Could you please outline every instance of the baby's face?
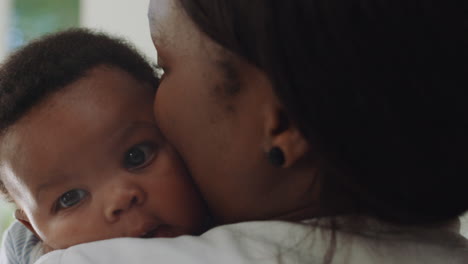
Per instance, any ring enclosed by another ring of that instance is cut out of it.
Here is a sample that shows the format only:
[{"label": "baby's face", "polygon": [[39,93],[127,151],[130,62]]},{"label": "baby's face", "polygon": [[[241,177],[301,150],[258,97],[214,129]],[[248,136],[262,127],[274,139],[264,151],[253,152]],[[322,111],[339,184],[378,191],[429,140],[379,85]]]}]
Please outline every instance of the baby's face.
[{"label": "baby's face", "polygon": [[205,210],[200,198],[177,155],[161,136],[155,123],[152,110],[153,93],[150,87],[135,80],[128,73],[115,68],[97,67],[84,77],[47,99],[12,127],[3,137],[0,154],[0,168],[6,186],[16,203],[25,213],[35,231],[47,245],[54,249],[64,248],[81,243],[119,237],[171,237],[200,231],[205,217]]}]

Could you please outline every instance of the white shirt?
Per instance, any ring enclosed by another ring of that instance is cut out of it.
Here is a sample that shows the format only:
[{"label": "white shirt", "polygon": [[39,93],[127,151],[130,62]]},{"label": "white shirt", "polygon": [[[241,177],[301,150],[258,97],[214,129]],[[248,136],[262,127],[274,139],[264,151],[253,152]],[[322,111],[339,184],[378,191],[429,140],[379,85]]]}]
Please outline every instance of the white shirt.
[{"label": "white shirt", "polygon": [[141,239],[131,238],[120,238],[78,245],[65,250],[54,251],[42,257],[36,264],[71,264],[108,263],[121,264],[125,263],[216,264],[236,264],[259,263],[280,264],[323,263],[327,256],[333,256],[330,263],[355,263],[364,264],[371,263],[394,264],[417,263],[431,264],[435,263],[456,264],[468,264],[468,241],[456,232],[447,227],[429,228],[405,228],[395,227],[367,219],[365,224],[367,228],[358,232],[350,225],[342,225],[334,234],[327,221],[311,220],[306,223],[295,223],[276,221],[247,222],[217,227],[210,230],[199,237],[185,236],[174,238]]},{"label": "white shirt", "polygon": [[27,264],[34,263],[42,254],[42,242],[32,233],[20,223],[16,220],[8,229],[5,233],[4,239],[1,247],[0,248],[0,264]]}]

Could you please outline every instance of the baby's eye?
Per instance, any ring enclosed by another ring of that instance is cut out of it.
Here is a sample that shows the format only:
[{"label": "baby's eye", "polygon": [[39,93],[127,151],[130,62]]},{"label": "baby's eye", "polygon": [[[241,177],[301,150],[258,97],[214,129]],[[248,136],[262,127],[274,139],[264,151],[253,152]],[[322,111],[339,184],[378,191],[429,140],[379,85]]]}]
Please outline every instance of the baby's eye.
[{"label": "baby's eye", "polygon": [[58,199],[57,206],[57,210],[69,208],[74,206],[78,204],[85,198],[88,196],[88,192],[84,190],[80,189],[74,189],[65,193]]},{"label": "baby's eye", "polygon": [[150,143],[144,143],[131,147],[125,154],[123,164],[125,168],[130,170],[134,169],[138,169],[143,167],[147,165],[153,158],[154,156],[155,150],[154,146]]}]

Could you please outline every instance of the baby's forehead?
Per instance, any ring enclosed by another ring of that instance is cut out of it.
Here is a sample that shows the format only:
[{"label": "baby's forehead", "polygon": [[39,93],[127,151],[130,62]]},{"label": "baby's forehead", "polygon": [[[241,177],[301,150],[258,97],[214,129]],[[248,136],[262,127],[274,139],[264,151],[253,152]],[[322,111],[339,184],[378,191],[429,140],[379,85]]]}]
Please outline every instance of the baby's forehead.
[{"label": "baby's forehead", "polygon": [[[55,155],[57,159],[66,154],[67,150],[75,149],[80,150],[83,146],[95,145],[106,140],[116,131],[135,122],[144,122],[154,124],[153,105],[153,99],[154,93],[149,85],[135,79],[129,74],[117,68],[98,67],[79,80],[50,95],[9,128],[7,132],[2,138],[2,145],[5,145],[0,152],[14,160],[19,161],[29,159],[36,164],[38,160],[44,160],[44,165],[51,162],[50,156]],[[28,166],[22,162],[20,166]],[[60,151],[63,146],[64,150]]]},{"label": "baby's forehead", "polygon": [[81,77],[65,85],[61,88],[45,96],[37,105],[33,106],[31,110],[26,116],[41,114],[46,118],[54,118],[61,115],[62,110],[69,111],[72,109],[78,109],[84,113],[94,116],[93,112],[102,105],[107,105],[104,112],[112,113],[123,109],[130,104],[138,101],[141,107],[153,103],[153,98],[155,93],[155,89],[151,84],[140,81],[135,78],[129,73],[117,67],[106,65],[99,65],[90,69]]}]

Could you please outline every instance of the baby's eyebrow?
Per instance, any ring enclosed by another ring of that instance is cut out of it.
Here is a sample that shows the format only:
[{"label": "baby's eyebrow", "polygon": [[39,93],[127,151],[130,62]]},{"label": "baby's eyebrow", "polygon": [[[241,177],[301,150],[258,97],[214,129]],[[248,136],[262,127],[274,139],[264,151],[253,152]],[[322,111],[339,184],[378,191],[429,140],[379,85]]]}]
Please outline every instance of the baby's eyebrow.
[{"label": "baby's eyebrow", "polygon": [[157,128],[156,124],[150,122],[142,121],[133,121],[135,122],[130,122],[128,125],[116,130],[115,135],[116,139],[120,141],[124,141],[132,135],[136,129],[141,128]]},{"label": "baby's eyebrow", "polygon": [[106,141],[100,143],[108,145],[108,154],[112,155],[120,151],[122,146],[123,142],[127,142],[132,136],[138,128],[144,127],[151,128],[157,128],[156,124],[151,122],[145,121],[130,121],[123,125],[122,122],[115,122],[106,129],[113,132],[106,134]]},{"label": "baby's eyebrow", "polygon": [[43,193],[44,193],[49,190],[61,185],[68,181],[71,176],[67,176],[63,175],[61,176],[54,176],[50,178],[46,181],[38,185],[39,186],[35,189],[34,196],[37,202],[40,203]]}]

